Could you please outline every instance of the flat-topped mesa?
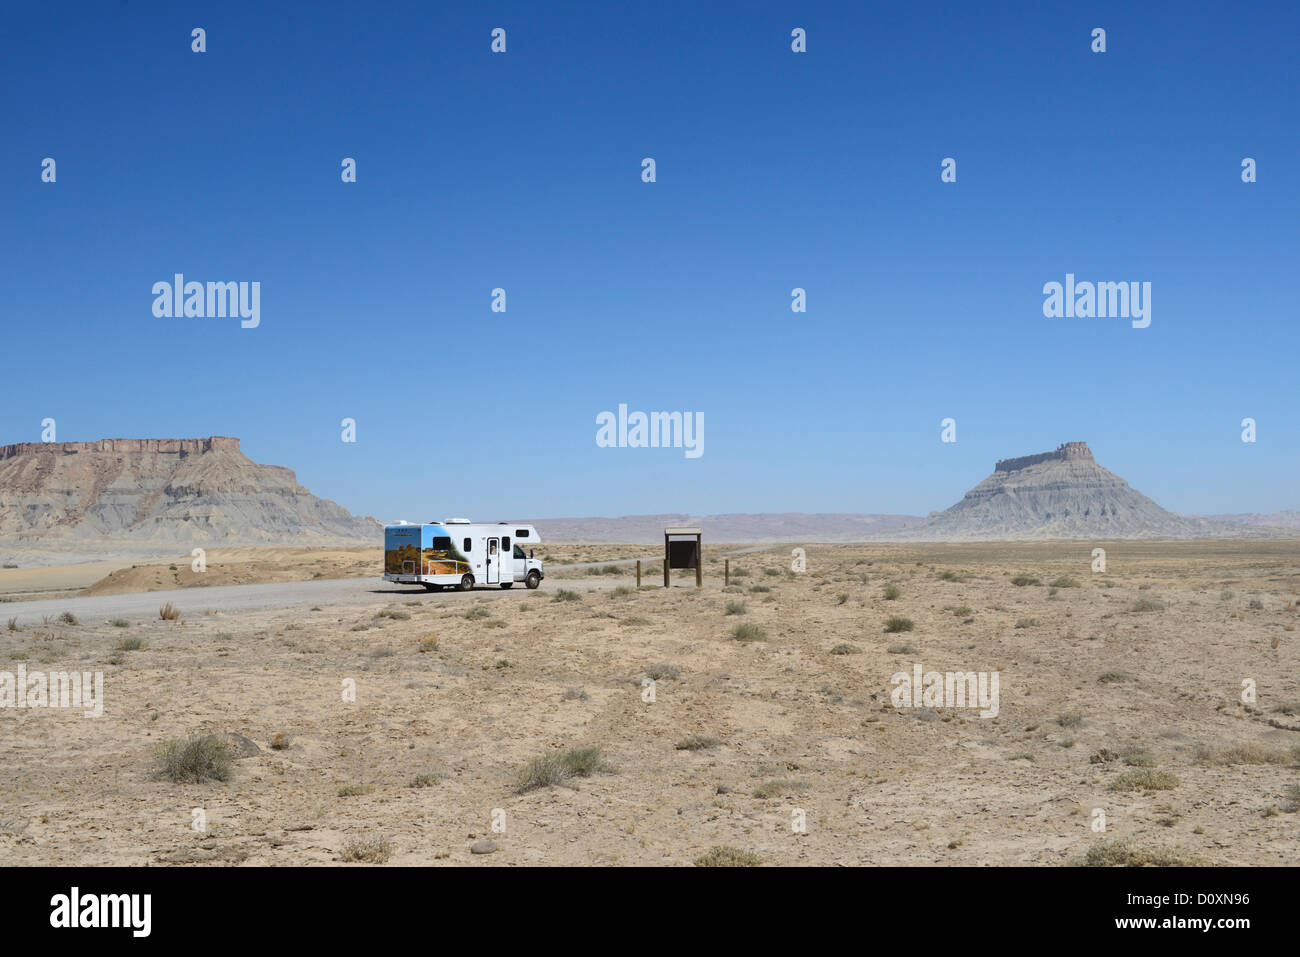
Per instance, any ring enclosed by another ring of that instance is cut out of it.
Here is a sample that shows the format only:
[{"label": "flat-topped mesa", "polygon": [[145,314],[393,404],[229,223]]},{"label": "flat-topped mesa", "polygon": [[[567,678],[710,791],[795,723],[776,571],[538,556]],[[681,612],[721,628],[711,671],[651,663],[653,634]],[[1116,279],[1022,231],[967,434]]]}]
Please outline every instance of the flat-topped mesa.
[{"label": "flat-topped mesa", "polygon": [[1086,442],[1068,442],[1060,445],[1054,451],[996,461],[995,472],[1010,472],[1048,461],[1078,459],[1082,460],[1093,461],[1093,455]]},{"label": "flat-topped mesa", "polygon": [[45,442],[21,443],[0,447],[0,460],[31,454],[62,455],[87,452],[146,453],[202,453],[214,451],[240,451],[240,441],[237,437],[221,436],[213,436],[205,438],[173,439],[106,439],[88,442]]}]

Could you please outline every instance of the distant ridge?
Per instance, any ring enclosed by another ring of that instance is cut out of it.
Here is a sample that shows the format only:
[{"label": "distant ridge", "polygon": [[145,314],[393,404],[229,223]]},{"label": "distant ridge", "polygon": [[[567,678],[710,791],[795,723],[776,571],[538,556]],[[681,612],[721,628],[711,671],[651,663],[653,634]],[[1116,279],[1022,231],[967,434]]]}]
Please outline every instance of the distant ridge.
[{"label": "distant ridge", "polygon": [[544,541],[584,544],[662,544],[664,528],[670,526],[701,526],[706,542],[725,543],[836,542],[866,541],[920,519],[916,516],[880,514],[810,513],[728,514],[706,515],[674,513],[668,514],[626,516],[614,518],[593,517],[532,519]]},{"label": "distant ridge", "polygon": [[242,453],[238,437],[213,436],[205,438],[109,439],[86,442],[24,443],[0,447],[0,543],[35,547],[100,549],[109,545],[240,545],[331,542],[380,542],[379,525],[372,519],[358,518],[335,503],[312,495],[288,468],[255,463]]}]

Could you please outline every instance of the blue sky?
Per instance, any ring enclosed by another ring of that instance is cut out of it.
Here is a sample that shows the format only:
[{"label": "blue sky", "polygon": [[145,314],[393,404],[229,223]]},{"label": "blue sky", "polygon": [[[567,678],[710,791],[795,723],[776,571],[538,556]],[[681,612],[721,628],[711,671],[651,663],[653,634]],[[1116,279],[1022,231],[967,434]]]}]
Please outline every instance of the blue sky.
[{"label": "blue sky", "polygon": [[[1085,439],[1103,464],[1167,507],[1192,513],[1299,508],[1297,433],[1297,139],[1296,8],[1289,4],[873,4],[313,4],[309,14],[244,3],[130,3],[6,4],[3,15],[0,276],[5,294],[0,443],[39,440],[42,418],[56,419],[59,440],[236,434],[254,460],[291,467],[311,490],[381,520],[747,511],[925,512],[949,506],[1002,459]],[[1082,280],[1151,282],[1153,322],[1044,318],[1042,285],[1070,272]],[[153,316],[151,285],[180,271],[188,280],[261,282],[261,323]],[[596,447],[596,415],[618,407],[703,413],[705,452]],[[357,159],[357,183],[340,182],[341,158]],[[807,314],[790,312],[792,288],[807,289]],[[957,159],[957,183],[940,183],[942,158]],[[1258,161],[1258,183],[1241,183],[1242,158]],[[1107,29],[1107,53],[1090,52],[1092,28]],[[207,53],[191,53],[191,28],[207,30]],[[792,28],[807,30],[808,53],[790,51]],[[507,53],[490,52],[492,28],[507,30]],[[942,418],[957,420],[957,443],[940,442]],[[641,182],[641,158],[656,159],[657,183]],[[342,418],[357,420],[357,443],[340,441]],[[57,182],[41,183],[42,158],[57,160]],[[1242,443],[1240,421],[1257,420],[1258,442]],[[489,310],[494,287],[506,289],[507,313]]]}]

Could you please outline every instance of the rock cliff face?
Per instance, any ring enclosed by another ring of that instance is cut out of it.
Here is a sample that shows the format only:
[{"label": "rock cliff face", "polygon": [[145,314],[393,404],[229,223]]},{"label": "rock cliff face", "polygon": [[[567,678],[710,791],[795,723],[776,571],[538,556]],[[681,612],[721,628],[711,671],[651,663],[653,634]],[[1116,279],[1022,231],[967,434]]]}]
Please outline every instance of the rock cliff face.
[{"label": "rock cliff face", "polygon": [[29,443],[0,447],[0,540],[15,543],[60,545],[104,542],[209,545],[301,543],[320,541],[382,541],[380,527],[371,519],[357,518],[335,503],[312,495],[288,468],[255,464],[241,452],[238,438],[218,436],[192,439],[107,439],[93,442]]},{"label": "rock cliff face", "polygon": [[1214,521],[1190,518],[1166,511],[1148,497],[1131,488],[1125,480],[1097,464],[1086,442],[1069,442],[1052,451],[998,461],[992,474],[965,494],[964,498],[947,510],[900,531],[896,537],[918,540],[948,540],[989,539],[1211,537],[1243,534],[1243,527]]}]

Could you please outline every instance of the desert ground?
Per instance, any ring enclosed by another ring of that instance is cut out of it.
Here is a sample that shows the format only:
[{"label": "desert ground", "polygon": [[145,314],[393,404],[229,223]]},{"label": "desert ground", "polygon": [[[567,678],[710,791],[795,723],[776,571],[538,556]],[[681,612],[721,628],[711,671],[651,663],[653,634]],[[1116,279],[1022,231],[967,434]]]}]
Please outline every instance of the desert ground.
[{"label": "desert ground", "polygon": [[[314,566],[295,553],[210,556],[207,582],[223,586],[258,580],[321,590],[319,604],[221,611],[189,577],[188,560],[106,571],[107,578],[0,604],[1,671],[103,671],[104,715],[63,708],[0,709],[0,864],[56,864],[561,864],[687,865],[697,861],[797,864],[961,865],[1114,863],[1284,865],[1300,861],[1300,539],[1090,543],[806,545],[806,571],[792,571],[791,545],[730,555],[731,585],[724,585],[722,549],[707,545],[703,589],[684,571],[667,590],[650,562],[640,591],[623,559],[655,554],[644,546],[547,546],[548,577],[541,588],[437,593],[386,585],[378,579],[379,549],[318,555]],[[890,677],[919,663],[926,672],[998,672],[1000,700],[996,718],[967,707],[895,707]],[[159,745],[202,733],[247,737],[257,751],[234,761],[229,779],[180,784],[163,776]],[[163,589],[146,611],[102,618],[105,595]],[[365,578],[346,589],[325,589],[317,578]],[[173,601],[181,617],[163,621],[154,605]],[[1106,571],[1093,571],[1093,547],[1106,547]],[[1255,683],[1256,699],[1243,702],[1243,680]]]}]

